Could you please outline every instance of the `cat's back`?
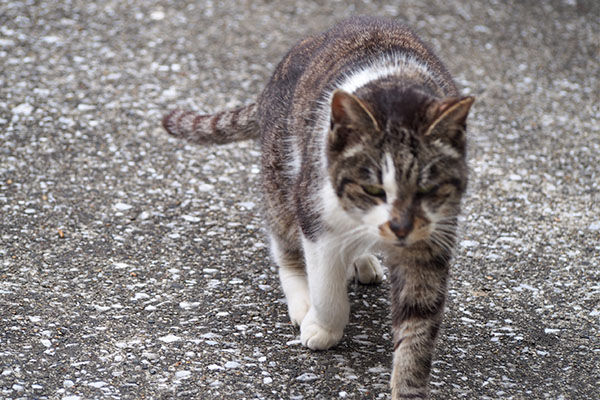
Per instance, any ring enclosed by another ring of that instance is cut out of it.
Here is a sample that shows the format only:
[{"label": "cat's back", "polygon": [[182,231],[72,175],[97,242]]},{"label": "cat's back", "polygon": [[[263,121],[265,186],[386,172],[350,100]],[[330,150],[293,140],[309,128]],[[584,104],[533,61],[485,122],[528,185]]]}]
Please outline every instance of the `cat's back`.
[{"label": "cat's back", "polygon": [[456,91],[455,84],[443,64],[412,30],[405,25],[391,19],[361,16],[341,21],[323,33],[305,38],[290,50],[278,66],[259,100],[259,111],[262,121],[270,125],[280,119],[282,124],[292,116],[302,115],[307,122],[313,120],[319,104],[329,99],[325,98],[350,75],[373,65],[382,60],[401,57],[408,58],[426,67],[435,78],[436,84],[444,91],[444,95],[454,95]]}]

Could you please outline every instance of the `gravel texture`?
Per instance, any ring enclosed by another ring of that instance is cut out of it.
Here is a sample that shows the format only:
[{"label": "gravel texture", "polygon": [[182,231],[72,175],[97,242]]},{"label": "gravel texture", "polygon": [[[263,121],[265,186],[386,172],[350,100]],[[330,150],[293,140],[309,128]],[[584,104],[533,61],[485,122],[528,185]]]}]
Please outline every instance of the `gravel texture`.
[{"label": "gravel texture", "polygon": [[478,97],[470,120],[470,189],[466,199],[462,238],[453,267],[445,322],[438,346],[431,384],[433,399],[591,399],[600,397],[600,163],[600,5],[597,0],[528,2],[405,1],[401,2],[315,1],[0,1],[0,399],[188,398],[209,399],[388,399],[391,358],[388,282],[378,287],[350,286],[352,317],[340,346],[326,352],[312,352],[300,346],[298,330],[291,326],[261,226],[258,147],[253,141],[218,147],[195,147],[167,137],[159,126],[162,113],[175,105],[210,112],[251,102],[285,52],[303,35],[323,30],[342,17],[359,14],[396,16],[414,26],[447,63],[464,92]]}]

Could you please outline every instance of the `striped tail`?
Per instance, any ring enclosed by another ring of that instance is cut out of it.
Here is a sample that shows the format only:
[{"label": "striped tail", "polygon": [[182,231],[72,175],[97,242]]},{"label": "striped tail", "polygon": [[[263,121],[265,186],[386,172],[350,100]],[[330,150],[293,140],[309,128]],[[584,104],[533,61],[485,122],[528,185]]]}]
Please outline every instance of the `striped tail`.
[{"label": "striped tail", "polygon": [[191,111],[175,110],[164,116],[162,124],[169,134],[179,138],[183,138],[191,142],[199,144],[223,144],[238,141],[257,138],[261,135],[256,118],[257,105],[254,103],[247,106],[236,109],[232,111],[222,111],[215,114],[205,115],[200,115]]}]

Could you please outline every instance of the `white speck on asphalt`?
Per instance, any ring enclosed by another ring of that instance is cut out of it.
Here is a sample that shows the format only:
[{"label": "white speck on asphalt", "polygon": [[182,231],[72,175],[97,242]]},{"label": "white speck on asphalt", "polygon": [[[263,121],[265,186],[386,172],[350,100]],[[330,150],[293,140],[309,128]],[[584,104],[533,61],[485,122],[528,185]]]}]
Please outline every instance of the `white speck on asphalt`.
[{"label": "white speck on asphalt", "polygon": [[190,377],[191,377],[191,371],[185,370],[175,371],[175,378],[180,379],[186,379]]},{"label": "white speck on asphalt", "polygon": [[16,106],[11,110],[13,114],[17,115],[21,115],[25,116],[29,115],[33,112],[34,108],[34,107],[27,103],[23,103]]},{"label": "white speck on asphalt", "polygon": [[305,373],[298,376],[294,379],[297,381],[304,382],[310,382],[315,380],[319,378],[318,377],[316,374],[312,373]]},{"label": "white speck on asphalt", "polygon": [[224,364],[225,368],[230,369],[235,369],[240,367],[241,365],[241,364],[235,361],[229,361]]},{"label": "white speck on asphalt", "polygon": [[166,343],[172,343],[181,340],[181,338],[177,336],[172,334],[168,334],[168,335],[161,337],[157,340],[159,340]]},{"label": "white speck on asphalt", "polygon": [[124,203],[119,202],[121,203],[116,203],[114,206],[115,209],[121,211],[126,211],[134,207],[128,204]]}]

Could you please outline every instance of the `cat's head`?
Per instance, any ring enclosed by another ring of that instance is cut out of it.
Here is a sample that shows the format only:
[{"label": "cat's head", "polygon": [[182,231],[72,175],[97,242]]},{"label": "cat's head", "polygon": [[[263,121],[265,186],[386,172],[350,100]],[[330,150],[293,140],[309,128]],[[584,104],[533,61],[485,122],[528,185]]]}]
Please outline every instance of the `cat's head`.
[{"label": "cat's head", "polygon": [[424,241],[449,250],[454,245],[456,221],[460,208],[460,201],[467,184],[466,147],[465,129],[467,115],[475,98],[469,97],[455,97],[439,99],[420,89],[390,90],[384,89],[367,91],[362,97],[359,90],[355,95],[339,90],[334,91],[331,102],[331,124],[327,144],[328,171],[336,194],[343,209],[356,221],[386,242],[398,246],[410,246]]}]

